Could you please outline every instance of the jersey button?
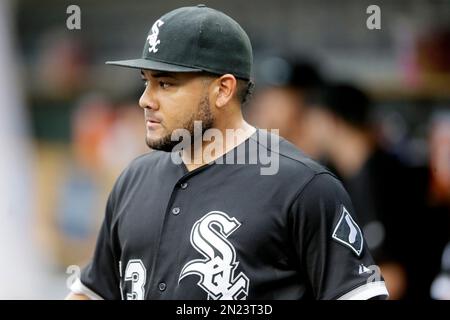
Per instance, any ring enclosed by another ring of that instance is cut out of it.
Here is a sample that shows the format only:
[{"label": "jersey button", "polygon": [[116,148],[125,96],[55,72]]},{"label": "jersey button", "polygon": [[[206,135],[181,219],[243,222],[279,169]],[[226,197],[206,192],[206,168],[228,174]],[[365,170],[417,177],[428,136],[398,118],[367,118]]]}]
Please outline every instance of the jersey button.
[{"label": "jersey button", "polygon": [[187,188],[188,187],[188,183],[186,182],[184,182],[180,184],[181,189],[183,189],[183,190]]},{"label": "jersey button", "polygon": [[181,211],[180,208],[176,207],[172,209],[172,213],[175,215],[178,215],[180,212]]},{"label": "jersey button", "polygon": [[160,291],[164,291],[166,288],[166,284],[164,282],[160,282],[162,283],[159,283],[158,287]]}]

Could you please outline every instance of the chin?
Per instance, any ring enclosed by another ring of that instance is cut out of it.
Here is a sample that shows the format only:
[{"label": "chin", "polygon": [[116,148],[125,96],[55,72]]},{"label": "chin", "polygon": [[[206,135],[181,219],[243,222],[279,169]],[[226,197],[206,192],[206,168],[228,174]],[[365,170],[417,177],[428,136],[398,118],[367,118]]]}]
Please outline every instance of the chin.
[{"label": "chin", "polygon": [[147,142],[152,143],[156,143],[165,139],[167,135],[168,134],[164,131],[166,130],[161,130],[162,128],[158,130],[147,130],[146,134],[146,138]]},{"label": "chin", "polygon": [[156,138],[153,136],[151,137],[147,136],[146,139],[146,143],[149,147],[153,149],[154,147],[151,146],[156,146],[161,144],[161,139]]},{"label": "chin", "polygon": [[172,152],[172,150],[177,142],[171,142],[170,140],[170,136],[161,136],[151,135],[147,134],[146,139],[146,143],[149,148],[153,150],[156,150],[168,152]]}]

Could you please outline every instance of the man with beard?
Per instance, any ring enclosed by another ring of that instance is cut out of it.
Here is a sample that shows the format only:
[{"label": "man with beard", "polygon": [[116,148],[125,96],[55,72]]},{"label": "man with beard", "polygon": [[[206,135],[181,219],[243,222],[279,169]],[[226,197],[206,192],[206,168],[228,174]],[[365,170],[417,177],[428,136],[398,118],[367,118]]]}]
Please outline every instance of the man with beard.
[{"label": "man with beard", "polygon": [[[388,295],[384,283],[367,249],[360,229],[355,221],[351,202],[340,182],[329,172],[279,136],[250,126],[243,118],[241,108],[251,88],[252,49],[249,38],[239,24],[221,12],[199,5],[176,9],[163,16],[153,24],[140,59],[111,62],[116,65],[140,69],[146,87],[139,103],[145,112],[146,142],[153,151],[134,160],[119,177],[108,199],[105,217],[92,260],[83,270],[79,279],[72,285],[69,299],[212,299],[216,300],[269,299],[361,299],[384,298]],[[275,170],[267,171],[268,160],[276,162]],[[231,130],[233,139],[220,143]]]}]

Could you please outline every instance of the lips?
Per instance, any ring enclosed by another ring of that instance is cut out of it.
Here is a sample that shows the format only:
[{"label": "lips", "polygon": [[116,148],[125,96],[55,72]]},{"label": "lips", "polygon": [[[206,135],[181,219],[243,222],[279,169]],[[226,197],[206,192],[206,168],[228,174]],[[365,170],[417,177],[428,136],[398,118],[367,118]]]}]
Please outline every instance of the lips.
[{"label": "lips", "polygon": [[152,131],[157,129],[161,127],[161,120],[155,117],[151,116],[146,116],[145,119],[145,121],[147,129]]},{"label": "lips", "polygon": [[155,116],[154,114],[151,115],[147,113],[143,116],[145,116],[145,122],[150,125],[159,124],[162,122],[162,118],[161,120],[160,118]]},{"label": "lips", "polygon": [[146,122],[155,123],[160,123],[161,121],[161,120],[151,117],[147,117],[145,118]]}]

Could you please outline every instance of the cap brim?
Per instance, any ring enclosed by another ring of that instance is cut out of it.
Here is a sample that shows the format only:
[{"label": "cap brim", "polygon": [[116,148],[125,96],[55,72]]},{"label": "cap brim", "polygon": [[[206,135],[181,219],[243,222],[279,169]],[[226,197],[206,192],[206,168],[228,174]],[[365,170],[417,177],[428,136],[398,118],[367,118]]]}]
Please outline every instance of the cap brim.
[{"label": "cap brim", "polygon": [[142,69],[154,70],[158,71],[177,72],[201,72],[201,69],[182,66],[155,61],[140,58],[136,59],[115,61],[107,61],[106,64],[131,68]]}]

